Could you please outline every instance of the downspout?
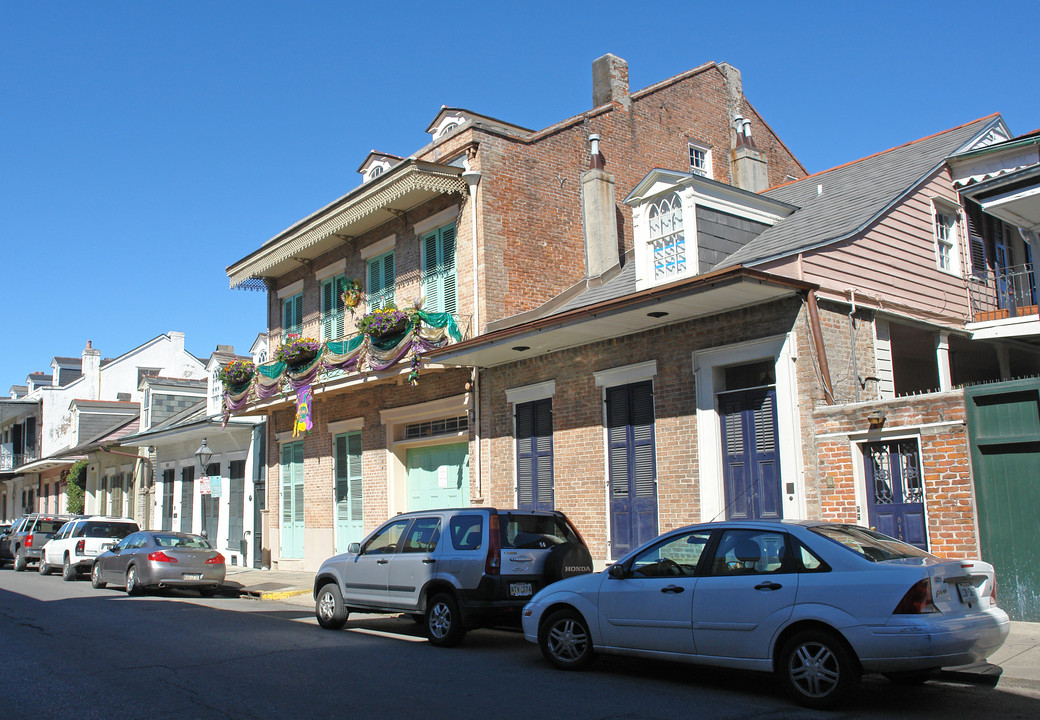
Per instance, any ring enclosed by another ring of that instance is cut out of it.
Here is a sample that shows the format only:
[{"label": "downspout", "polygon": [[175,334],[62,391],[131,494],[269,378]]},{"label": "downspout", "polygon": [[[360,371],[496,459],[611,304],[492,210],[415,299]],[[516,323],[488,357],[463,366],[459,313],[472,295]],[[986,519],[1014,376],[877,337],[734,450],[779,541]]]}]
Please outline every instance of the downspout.
[{"label": "downspout", "polygon": [[[462,177],[469,189],[471,214],[473,306],[473,321],[471,327],[471,338],[480,333],[478,250],[477,191],[481,178],[481,172],[469,169],[471,161],[476,158],[476,151],[472,150],[466,162],[467,170],[463,172]],[[477,497],[483,498],[481,466],[480,406],[479,383],[479,369],[474,366],[471,370],[471,394],[475,447],[473,462]]]},{"label": "downspout", "polygon": [[826,355],[815,292],[809,291],[807,295],[807,305],[813,343],[816,350],[820,368],[821,377],[824,387],[825,398],[830,405],[834,405],[834,394]]},{"label": "downspout", "polygon": [[146,530],[151,528],[151,494],[154,488],[155,470],[154,464],[151,459],[146,456],[136,455],[128,453],[110,450],[99,446],[98,451],[129,458],[146,463],[149,467],[151,472],[150,476],[151,480],[147,483],[147,487],[142,487],[142,491],[147,494],[144,524]]},{"label": "downspout", "polygon": [[855,340],[855,320],[854,316],[857,310],[856,299],[856,288],[847,288],[846,291],[850,296],[851,305],[849,315],[849,327],[850,349],[851,355],[854,385],[854,398],[857,403],[860,401],[860,388]]}]

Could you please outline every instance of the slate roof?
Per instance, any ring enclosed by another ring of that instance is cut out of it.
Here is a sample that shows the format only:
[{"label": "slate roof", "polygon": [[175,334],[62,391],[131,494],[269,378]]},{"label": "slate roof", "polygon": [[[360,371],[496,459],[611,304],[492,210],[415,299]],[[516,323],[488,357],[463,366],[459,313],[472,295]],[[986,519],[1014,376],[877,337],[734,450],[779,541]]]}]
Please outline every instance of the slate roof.
[{"label": "slate roof", "polygon": [[1000,120],[999,115],[991,115],[919,140],[765,191],[763,195],[801,207],[794,214],[766,230],[755,239],[716,265],[715,269],[741,264],[747,266],[805,251],[848,238],[863,229],[939,168],[950,155],[962,149]]}]

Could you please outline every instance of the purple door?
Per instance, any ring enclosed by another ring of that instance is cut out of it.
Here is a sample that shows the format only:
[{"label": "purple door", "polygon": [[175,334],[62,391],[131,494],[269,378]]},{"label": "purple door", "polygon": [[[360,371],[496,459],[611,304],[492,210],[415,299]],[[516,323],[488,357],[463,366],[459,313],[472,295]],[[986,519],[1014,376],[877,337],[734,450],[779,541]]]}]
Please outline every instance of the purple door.
[{"label": "purple door", "polygon": [[864,449],[865,477],[867,483],[868,519],[871,526],[882,533],[927,550],[927,535],[923,499],[923,486],[920,471],[920,460],[916,439],[867,443]]},{"label": "purple door", "polygon": [[777,439],[776,388],[762,388],[718,393],[718,401],[722,434],[724,483],[726,506],[727,519],[779,519],[783,517],[779,453]]},{"label": "purple door", "polygon": [[657,536],[657,512],[653,388],[651,380],[627,385],[608,388],[606,392],[610,496],[611,550],[614,559]]}]

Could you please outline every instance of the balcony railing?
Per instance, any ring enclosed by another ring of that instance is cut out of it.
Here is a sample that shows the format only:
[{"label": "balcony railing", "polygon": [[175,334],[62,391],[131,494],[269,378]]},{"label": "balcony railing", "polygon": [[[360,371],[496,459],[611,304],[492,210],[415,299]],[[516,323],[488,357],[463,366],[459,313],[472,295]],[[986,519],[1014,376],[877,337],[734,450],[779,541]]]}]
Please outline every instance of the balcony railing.
[{"label": "balcony railing", "polygon": [[984,276],[974,276],[970,278],[968,291],[971,303],[972,319],[976,322],[1038,315],[1037,284],[1031,263],[1000,269],[992,269]]},{"label": "balcony railing", "polygon": [[27,463],[39,459],[39,451],[32,449],[24,453],[12,453],[1,447],[0,448],[0,471],[10,471]]}]

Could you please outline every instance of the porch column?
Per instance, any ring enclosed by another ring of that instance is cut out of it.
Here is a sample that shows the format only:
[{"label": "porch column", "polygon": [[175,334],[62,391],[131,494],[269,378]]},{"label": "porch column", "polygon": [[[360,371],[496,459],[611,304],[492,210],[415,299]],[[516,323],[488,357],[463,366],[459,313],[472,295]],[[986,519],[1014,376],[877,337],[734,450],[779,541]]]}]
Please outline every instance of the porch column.
[{"label": "porch column", "polygon": [[938,337],[937,348],[937,359],[940,389],[944,392],[952,389],[952,376],[950,363],[949,346],[949,332],[940,332]]},{"label": "porch column", "polygon": [[1003,343],[998,343],[996,346],[997,357],[1000,370],[1000,375],[1002,380],[1010,380],[1011,376],[1009,354],[1009,349],[1007,345]]}]

